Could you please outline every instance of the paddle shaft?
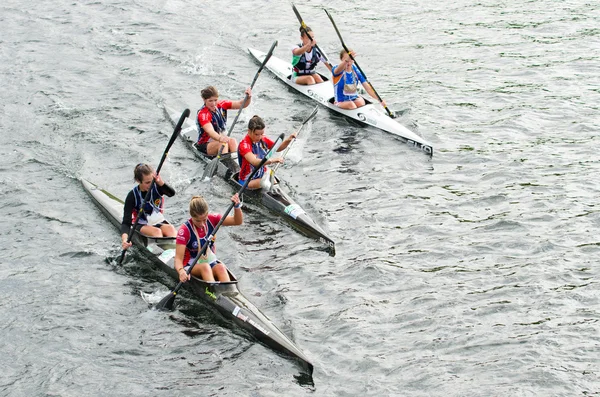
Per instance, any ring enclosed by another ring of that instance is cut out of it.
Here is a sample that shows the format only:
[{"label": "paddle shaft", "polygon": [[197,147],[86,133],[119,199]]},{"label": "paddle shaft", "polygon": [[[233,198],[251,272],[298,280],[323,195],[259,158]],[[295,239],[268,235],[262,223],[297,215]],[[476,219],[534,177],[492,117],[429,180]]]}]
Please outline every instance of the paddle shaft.
[{"label": "paddle shaft", "polygon": [[[180,118],[177,124],[165,150],[162,156],[158,166],[156,170],[156,175],[159,175],[161,169],[168,155],[170,149],[177,137],[182,127],[183,123],[190,113],[190,109],[185,109]],[[153,179],[149,189],[146,194],[132,226],[130,229],[128,234],[127,243],[130,243],[134,232],[139,222],[140,217],[144,212],[144,204],[150,200],[152,190],[155,184],[155,180]],[[119,259],[117,263],[121,264],[125,256],[126,250],[123,250]]]},{"label": "paddle shaft", "polygon": [[[308,32],[306,23],[303,20],[299,12],[295,6],[296,5],[292,4],[292,7],[295,14],[301,25],[302,30],[310,40],[311,42],[315,42],[314,41],[312,37]],[[321,50],[317,44],[313,45],[319,52],[323,57],[328,64],[330,62],[329,61],[327,57],[323,51]]]},{"label": "paddle shaft", "polygon": [[[197,263],[201,256],[205,255],[208,248],[222,224],[234,206],[233,201],[222,216],[210,235],[206,237],[206,242],[202,247],[200,251],[194,260],[190,265],[186,271],[188,277]],[[171,306],[174,299],[177,293],[184,283],[180,281],[174,289],[157,304],[157,309],[160,309]],[[270,153],[268,153],[261,161],[259,165],[253,170],[237,193],[239,197],[243,193],[254,176],[264,165],[270,157]],[[271,150],[272,152],[277,146],[277,142],[284,139],[284,134],[282,133],[275,142]]]},{"label": "paddle shaft", "polygon": [[[350,51],[344,42],[340,32],[339,31],[335,22],[329,12],[325,8],[325,11],[331,22],[339,38],[343,48],[348,54],[360,72],[365,78],[366,82],[370,85],[378,100],[381,102],[383,101],[371,82],[368,79],[366,75],[350,52]],[[386,105],[382,104],[388,114],[389,117],[393,118],[393,114]]]}]

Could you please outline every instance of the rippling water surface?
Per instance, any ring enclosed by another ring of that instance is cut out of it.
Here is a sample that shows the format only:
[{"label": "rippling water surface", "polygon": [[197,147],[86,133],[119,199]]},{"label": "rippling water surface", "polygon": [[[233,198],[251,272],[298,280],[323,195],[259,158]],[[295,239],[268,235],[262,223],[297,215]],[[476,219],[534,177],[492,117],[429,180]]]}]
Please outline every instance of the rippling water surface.
[{"label": "rippling water surface", "polygon": [[[598,206],[600,162],[597,154],[600,92],[600,6],[594,2],[545,0],[492,2],[345,1],[296,3],[304,19],[315,31],[319,44],[333,59],[341,46],[322,6],[331,11],[348,45],[357,50],[359,63],[390,107],[403,113],[399,121],[433,143],[436,151],[432,160],[382,131],[356,126],[323,109],[301,135],[281,173],[296,200],[336,239],[337,256],[330,258],[315,244],[266,211],[250,206],[243,226],[219,232],[220,254],[238,276],[241,290],[315,361],[313,382],[302,378],[296,365],[233,328],[185,292],[171,314],[149,310],[139,292],[161,297],[175,284],[134,252],[122,268],[113,261],[119,253],[117,232],[85,194],[78,178],[90,179],[123,198],[133,185],[131,171],[136,162],[158,163],[172,129],[162,110],[164,104],[197,111],[201,88],[214,83],[224,98],[241,98],[258,67],[245,48],[267,49],[274,40],[280,41],[275,55],[284,58],[298,38],[297,22],[289,4],[257,0],[224,4],[183,1],[39,1],[32,5],[6,0],[0,6],[0,167],[2,228],[0,278],[0,396],[306,396],[491,396],[600,396],[598,260],[600,216]],[[176,142],[161,173],[179,193],[167,203],[168,216],[177,224],[186,219],[187,202],[194,193],[207,196],[214,211],[225,210],[232,190],[223,180],[201,181],[203,168],[181,142]],[[257,113],[267,119],[267,134],[291,133],[315,106],[264,71],[256,84],[253,103],[243,114],[234,134],[239,140],[248,117]]]}]

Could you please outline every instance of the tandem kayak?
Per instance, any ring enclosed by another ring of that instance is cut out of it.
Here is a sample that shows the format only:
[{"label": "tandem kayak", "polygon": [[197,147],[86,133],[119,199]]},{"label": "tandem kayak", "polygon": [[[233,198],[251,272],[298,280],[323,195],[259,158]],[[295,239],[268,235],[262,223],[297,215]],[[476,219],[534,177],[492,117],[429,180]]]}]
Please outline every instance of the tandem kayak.
[{"label": "tandem kayak", "polygon": [[[273,189],[246,189],[245,194],[284,219],[302,233],[323,243],[331,256],[335,256],[335,242],[282,188],[282,183],[278,183]],[[239,166],[236,153],[232,153],[222,157],[215,173],[237,188],[241,187],[238,181]],[[198,132],[193,118],[187,118],[180,132],[180,136],[196,157],[207,164],[215,157],[205,155],[196,148],[195,143],[197,142]],[[178,122],[180,112],[165,106],[165,113],[174,126]]]},{"label": "tandem kayak", "polygon": [[[359,123],[374,127],[396,136],[405,142],[410,146],[421,150],[429,156],[433,156],[433,146],[421,137],[391,118],[382,111],[379,106],[374,105],[368,98],[363,96],[367,104],[362,107],[350,110],[340,108],[334,104],[334,88],[328,77],[321,74],[324,82],[312,85],[300,85],[295,83],[291,80],[292,70],[291,63],[283,60],[272,55],[265,66],[268,69],[276,76],[289,86],[331,110],[341,114]],[[248,52],[259,62],[263,62],[266,53],[249,47]]]},{"label": "tandem kayak", "polygon": [[[313,365],[304,353],[257,308],[239,291],[237,278],[228,269],[231,282],[214,282],[208,283],[194,276],[183,285],[193,294],[221,313],[226,318],[232,321],[238,326],[248,332],[261,342],[275,350],[279,351],[299,361],[302,367],[312,376]],[[175,244],[175,238],[151,238],[136,232],[131,241],[138,249],[158,267],[178,280],[178,276],[174,268]],[[85,189],[97,206],[114,225],[119,227],[122,219],[124,202],[107,191],[86,180],[81,179],[82,183]]]}]

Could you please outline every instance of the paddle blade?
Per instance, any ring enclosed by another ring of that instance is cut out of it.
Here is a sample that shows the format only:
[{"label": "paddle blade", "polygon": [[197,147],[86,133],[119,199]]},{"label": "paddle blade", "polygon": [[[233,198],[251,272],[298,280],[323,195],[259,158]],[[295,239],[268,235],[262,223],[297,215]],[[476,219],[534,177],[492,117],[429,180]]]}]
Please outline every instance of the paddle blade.
[{"label": "paddle blade", "polygon": [[272,172],[267,171],[263,176],[261,179],[260,183],[260,187],[265,190],[271,190],[272,185],[271,182],[270,175],[271,177]]},{"label": "paddle blade", "polygon": [[156,304],[155,309],[163,311],[171,311],[173,308],[176,295],[176,292],[170,292],[168,295],[163,298],[162,298],[160,302]]},{"label": "paddle blade", "polygon": [[202,178],[203,180],[210,179],[214,176],[217,170],[218,166],[219,159],[220,158],[216,157],[209,162],[204,171]]},{"label": "paddle blade", "polygon": [[118,264],[121,265],[122,265],[122,263],[124,259],[126,252],[126,250],[122,250],[122,252],[118,260],[117,261]]}]

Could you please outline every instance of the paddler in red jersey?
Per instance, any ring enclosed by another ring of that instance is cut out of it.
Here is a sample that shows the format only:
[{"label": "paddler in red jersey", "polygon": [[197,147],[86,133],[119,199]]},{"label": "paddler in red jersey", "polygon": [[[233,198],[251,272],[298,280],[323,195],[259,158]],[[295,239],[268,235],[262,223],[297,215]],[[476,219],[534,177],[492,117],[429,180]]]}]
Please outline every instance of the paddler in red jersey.
[{"label": "paddler in red jersey", "polygon": [[[219,100],[219,94],[217,90],[214,86],[209,86],[200,91],[205,105],[197,112],[196,124],[198,132],[198,139],[195,147],[201,152],[209,156],[217,156],[220,145],[224,145],[221,153],[228,153],[237,151],[237,141],[233,138],[227,136],[227,110],[232,109],[239,109],[242,107],[243,99],[238,101],[224,100]],[[244,107],[246,107],[251,103],[252,94],[250,87],[244,91],[248,98]]]},{"label": "paddler in red jersey", "polygon": [[[221,219],[223,215],[209,213],[207,201],[202,196],[194,196],[191,200],[189,206],[190,219],[181,225],[177,233],[174,267],[178,274],[181,282],[186,282],[190,277],[186,271],[196,259],[202,248],[206,243],[206,238],[212,234],[214,229]],[[206,254],[198,259],[190,274],[209,282],[219,281],[224,282],[230,281],[229,275],[226,266],[217,259],[214,241],[207,249]],[[235,226],[243,224],[242,204],[237,193],[230,198],[234,205],[234,213],[223,220],[222,226]]]},{"label": "paddler in red jersey", "polygon": [[[238,161],[240,164],[240,171],[238,180],[240,184],[244,184],[246,179],[274,145],[274,141],[264,135],[265,129],[265,124],[263,119],[255,114],[249,121],[247,134],[240,143],[238,150]],[[261,188],[261,180],[265,175],[266,165],[277,163],[283,163],[283,158],[278,157],[268,159],[265,164],[262,170],[257,171],[253,179],[248,183],[248,188],[253,189]],[[281,144],[276,151],[279,152],[285,149],[296,136],[296,133],[291,133]]]}]

